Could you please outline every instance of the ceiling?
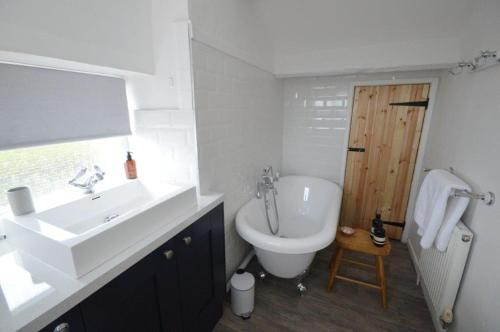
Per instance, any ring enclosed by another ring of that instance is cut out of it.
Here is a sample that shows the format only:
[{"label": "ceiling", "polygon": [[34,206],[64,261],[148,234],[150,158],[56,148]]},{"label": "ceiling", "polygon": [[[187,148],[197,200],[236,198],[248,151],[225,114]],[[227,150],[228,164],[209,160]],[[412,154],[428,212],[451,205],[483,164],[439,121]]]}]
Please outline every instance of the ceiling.
[{"label": "ceiling", "polygon": [[275,56],[308,52],[330,50],[382,43],[394,43],[411,40],[440,39],[458,38],[463,33],[462,28],[463,22],[467,18],[472,1],[461,0],[309,0],[254,0],[257,12],[266,28]]}]

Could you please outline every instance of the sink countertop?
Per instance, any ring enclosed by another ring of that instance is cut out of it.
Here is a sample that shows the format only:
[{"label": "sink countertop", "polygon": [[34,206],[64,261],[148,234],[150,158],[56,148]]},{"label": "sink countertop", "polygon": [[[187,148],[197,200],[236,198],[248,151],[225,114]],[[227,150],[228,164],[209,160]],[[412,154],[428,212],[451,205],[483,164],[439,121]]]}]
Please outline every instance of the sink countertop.
[{"label": "sink countertop", "polygon": [[198,197],[198,204],[188,209],[181,215],[167,222],[158,230],[135,243],[131,243],[129,247],[79,279],[73,278],[66,274],[19,250],[6,240],[0,240],[0,332],[23,331],[38,331],[76,305],[180,232],[223,201],[223,194],[212,193]]}]

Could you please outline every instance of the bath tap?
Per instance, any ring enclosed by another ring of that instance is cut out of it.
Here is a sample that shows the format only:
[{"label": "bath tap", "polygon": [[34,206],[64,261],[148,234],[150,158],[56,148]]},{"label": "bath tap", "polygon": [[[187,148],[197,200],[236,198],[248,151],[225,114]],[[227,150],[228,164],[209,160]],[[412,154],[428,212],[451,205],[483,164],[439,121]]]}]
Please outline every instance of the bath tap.
[{"label": "bath tap", "polygon": [[[279,219],[277,203],[276,196],[278,193],[277,189],[274,184],[274,183],[279,180],[279,172],[275,177],[272,166],[266,166],[263,170],[263,172],[261,176],[261,180],[257,184],[257,190],[256,197],[259,199],[263,198],[264,202],[266,218],[268,225],[270,231],[272,235],[277,235],[279,232]],[[272,197],[273,204],[276,221],[276,229],[273,228],[269,217],[269,212],[272,208],[270,202],[270,197]],[[268,196],[269,192],[271,194]]]},{"label": "bath tap", "polygon": [[280,173],[278,172],[274,173],[273,168],[271,165],[267,166],[263,169],[262,177],[265,182],[269,183],[273,183],[279,181],[279,179]]},{"label": "bath tap", "polygon": [[279,172],[276,172],[276,176],[274,173],[273,168],[270,164],[263,169],[262,177],[266,176],[270,176],[273,182],[279,180]]},{"label": "bath tap", "polygon": [[262,182],[268,187],[272,187],[274,183],[274,178],[271,176],[267,175],[263,175],[262,178]]},{"label": "bath tap", "polygon": [[71,185],[84,190],[84,194],[90,194],[94,193],[94,187],[96,184],[104,179],[105,172],[98,166],[94,164],[94,172],[89,176],[87,178],[84,182],[76,182],[76,180],[80,179],[87,173],[88,169],[84,167],[78,171],[78,172],[68,183]]},{"label": "bath tap", "polygon": [[273,184],[279,180],[279,174],[277,171],[275,176],[272,166],[269,165],[264,168],[261,176],[261,180],[257,184],[257,190],[256,197],[260,199],[262,196],[263,191],[272,191],[276,196],[278,193],[276,188]]}]

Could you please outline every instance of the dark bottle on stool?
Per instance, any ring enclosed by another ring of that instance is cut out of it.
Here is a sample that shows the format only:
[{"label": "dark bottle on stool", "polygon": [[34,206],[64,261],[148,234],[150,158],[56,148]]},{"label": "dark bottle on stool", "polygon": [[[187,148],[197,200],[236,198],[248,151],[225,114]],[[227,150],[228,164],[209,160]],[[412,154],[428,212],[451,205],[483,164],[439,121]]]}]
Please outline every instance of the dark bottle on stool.
[{"label": "dark bottle on stool", "polygon": [[381,247],[385,245],[386,241],[386,237],[385,230],[383,227],[383,222],[381,219],[381,215],[377,213],[376,218],[372,220],[372,225],[370,233],[370,237],[371,237],[373,243],[377,246]]}]

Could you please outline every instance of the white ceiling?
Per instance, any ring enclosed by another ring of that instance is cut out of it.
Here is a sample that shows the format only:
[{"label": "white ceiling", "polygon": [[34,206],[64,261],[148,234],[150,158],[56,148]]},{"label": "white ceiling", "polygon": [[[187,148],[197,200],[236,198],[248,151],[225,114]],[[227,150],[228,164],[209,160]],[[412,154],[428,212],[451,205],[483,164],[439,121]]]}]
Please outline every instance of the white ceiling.
[{"label": "white ceiling", "polygon": [[[193,23],[194,39],[215,47],[281,77],[292,76],[308,76],[371,72],[397,71],[448,68],[482,49],[498,49],[497,43],[475,42],[484,39],[483,34],[491,35],[496,32],[500,15],[500,0],[190,0],[190,18]],[[485,21],[489,21],[492,28],[486,28]],[[471,49],[465,56],[464,48]]]},{"label": "white ceiling", "polygon": [[254,0],[258,14],[262,17],[265,26],[275,55],[285,55],[316,51],[371,45],[381,43],[394,43],[411,40],[440,39],[458,38],[462,33],[462,25],[467,16],[473,1],[460,0],[280,0]]}]

